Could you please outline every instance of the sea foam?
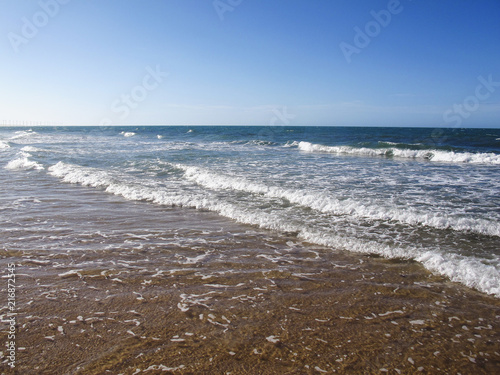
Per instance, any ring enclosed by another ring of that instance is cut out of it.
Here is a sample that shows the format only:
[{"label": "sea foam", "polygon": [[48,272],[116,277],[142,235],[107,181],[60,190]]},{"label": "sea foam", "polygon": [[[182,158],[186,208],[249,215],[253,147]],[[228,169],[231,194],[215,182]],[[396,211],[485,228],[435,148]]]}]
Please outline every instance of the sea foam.
[{"label": "sea foam", "polygon": [[252,182],[240,177],[234,177],[208,171],[198,167],[186,166],[175,163],[174,167],[184,170],[186,178],[206,188],[217,190],[232,190],[255,194],[259,194],[272,198],[286,199],[291,203],[310,208],[314,210],[339,216],[344,215],[365,219],[387,221],[385,222],[395,221],[410,225],[420,225],[440,229],[452,229],[458,231],[471,232],[493,236],[500,236],[500,227],[498,223],[482,219],[453,216],[442,214],[438,212],[422,212],[409,208],[404,209],[394,206],[366,205],[352,198],[340,200],[322,193],[312,193],[304,191],[288,189],[274,186],[267,186],[261,183]]},{"label": "sea foam", "polygon": [[32,136],[39,134],[31,129],[29,130],[16,131],[14,134],[10,139],[12,140],[28,138]]},{"label": "sea foam", "polygon": [[455,254],[446,254],[436,250],[426,250],[409,246],[394,246],[377,242],[361,240],[328,234],[321,233],[313,230],[302,230],[297,237],[309,242],[321,245],[344,249],[349,251],[367,254],[375,254],[391,259],[402,259],[415,260],[421,263],[424,267],[430,271],[447,277],[452,281],[461,283],[467,286],[500,298],[500,271],[495,266],[486,264],[473,257],[466,257]]},{"label": "sea foam", "polygon": [[[296,232],[298,238],[315,244],[367,254],[375,254],[390,258],[413,259],[419,261],[428,269],[486,293],[500,297],[500,273],[493,265],[488,265],[473,257],[465,257],[454,254],[445,254],[436,250],[421,249],[413,246],[401,246],[337,235],[316,230],[306,226],[293,224],[286,217],[273,213],[249,210],[220,199],[208,193],[204,194],[188,193],[184,192],[174,193],[135,183],[120,181],[109,173],[98,169],[59,162],[49,168],[49,173],[65,182],[78,184],[105,189],[106,192],[117,195],[129,200],[143,200],[162,205],[179,206],[213,211],[241,223],[255,225],[262,228],[285,232]],[[200,169],[179,165],[175,167],[185,170],[187,178],[197,178],[199,182],[203,181],[212,188],[245,189],[259,194],[284,195],[289,194],[284,190],[274,190],[262,185],[234,180],[230,182],[222,178],[213,182],[209,182],[215,176],[208,176],[194,177],[203,173]]]},{"label": "sea foam", "polygon": [[29,160],[30,154],[26,152],[19,152],[17,158],[10,161],[5,167],[6,169],[15,170],[29,170],[33,169],[38,170],[42,170],[45,168],[41,164],[31,160]]},{"label": "sea foam", "polygon": [[460,152],[436,150],[422,150],[402,149],[393,147],[383,148],[374,148],[343,146],[328,146],[302,141],[300,142],[293,142],[287,145],[287,147],[297,146],[299,150],[306,152],[320,152],[338,154],[371,157],[392,157],[427,160],[435,162],[452,163],[464,163],[479,164],[500,165],[500,155],[493,153],[482,153]]}]

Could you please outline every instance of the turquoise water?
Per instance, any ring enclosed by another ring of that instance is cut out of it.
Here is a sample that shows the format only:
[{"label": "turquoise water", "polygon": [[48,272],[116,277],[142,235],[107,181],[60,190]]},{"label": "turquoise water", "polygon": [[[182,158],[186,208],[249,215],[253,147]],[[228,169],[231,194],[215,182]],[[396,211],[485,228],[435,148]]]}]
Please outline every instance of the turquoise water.
[{"label": "turquoise water", "polygon": [[[427,269],[500,298],[500,129],[468,129],[307,127],[47,127],[30,129],[0,128],[0,211],[4,224],[0,230],[2,249],[43,249],[54,251],[77,246],[71,239],[83,224],[78,215],[59,215],[71,194],[78,194],[83,184],[103,199],[88,199],[88,207],[105,209],[120,201],[144,201],[166,209],[172,206],[212,212],[233,221],[279,233],[293,234],[300,240],[337,249],[420,261]],[[14,215],[17,211],[34,212],[43,208],[46,215],[49,206],[51,218],[57,215],[59,226],[47,222],[33,223]],[[135,214],[129,219],[146,228],[152,224]],[[93,247],[95,242],[78,241],[78,248]],[[106,240],[101,238],[99,244],[106,246]],[[45,233],[42,237],[36,235],[37,231]],[[29,226],[32,235],[25,234]]]}]

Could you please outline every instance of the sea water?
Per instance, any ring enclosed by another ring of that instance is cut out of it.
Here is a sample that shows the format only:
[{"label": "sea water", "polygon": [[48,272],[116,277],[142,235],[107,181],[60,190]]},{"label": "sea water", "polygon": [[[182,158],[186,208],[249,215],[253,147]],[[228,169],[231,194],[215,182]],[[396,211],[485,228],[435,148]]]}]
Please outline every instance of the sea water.
[{"label": "sea water", "polygon": [[[294,237],[305,242],[330,248],[399,259],[415,260],[431,271],[483,292],[500,297],[500,129],[361,128],[357,127],[180,127],[70,127],[0,128],[0,248],[6,250],[62,250],[107,248],[121,242],[125,247],[130,236],[141,236],[150,241],[163,230],[158,220],[133,212],[127,219],[144,230],[138,235],[119,230],[124,224],[102,219],[98,231],[87,212],[101,212],[103,217],[125,201],[148,202],[155,207],[155,215],[166,215],[169,208],[181,209],[194,218],[201,211],[210,211],[211,215],[204,217],[222,227],[232,221],[254,228]],[[76,197],[85,197],[85,204],[75,205]]]}]

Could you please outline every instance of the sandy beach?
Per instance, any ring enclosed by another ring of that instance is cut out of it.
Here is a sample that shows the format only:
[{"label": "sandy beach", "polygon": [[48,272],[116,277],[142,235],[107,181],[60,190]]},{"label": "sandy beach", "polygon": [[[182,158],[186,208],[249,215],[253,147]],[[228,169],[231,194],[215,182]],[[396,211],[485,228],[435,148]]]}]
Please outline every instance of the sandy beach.
[{"label": "sandy beach", "polygon": [[[57,253],[26,251],[2,252],[2,266],[14,261],[17,265],[17,374],[249,374],[387,373],[391,374],[432,373],[492,374],[500,370],[500,301],[431,274],[416,262],[389,260],[371,256],[359,256],[298,242],[293,238],[270,238],[268,233],[265,246],[254,241],[264,233],[234,234],[213,232],[199,237],[200,243],[192,248],[169,247],[137,250],[72,251]],[[9,368],[3,362],[2,373],[9,374]]]}]

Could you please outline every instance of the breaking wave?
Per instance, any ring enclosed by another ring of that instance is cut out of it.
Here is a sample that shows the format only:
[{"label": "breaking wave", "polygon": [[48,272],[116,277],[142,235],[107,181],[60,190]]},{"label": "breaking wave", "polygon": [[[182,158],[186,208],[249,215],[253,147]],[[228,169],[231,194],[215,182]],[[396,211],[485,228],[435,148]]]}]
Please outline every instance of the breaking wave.
[{"label": "breaking wave", "polygon": [[18,153],[18,157],[10,161],[5,167],[6,169],[15,170],[31,170],[33,169],[38,170],[42,170],[45,168],[41,164],[31,160],[29,160],[30,154],[26,152],[22,151],[22,152]]},{"label": "breaking wave", "polygon": [[500,224],[482,219],[475,219],[454,217],[434,212],[419,212],[414,209],[403,209],[396,207],[386,207],[365,205],[353,199],[338,200],[323,193],[311,193],[299,190],[293,190],[251,182],[243,178],[228,176],[207,171],[200,168],[176,164],[175,167],[184,171],[186,178],[206,188],[217,190],[232,190],[255,194],[261,194],[267,197],[286,199],[291,203],[310,208],[314,210],[339,216],[344,215],[371,220],[392,221],[410,225],[421,225],[438,229],[452,229],[458,231],[471,232],[493,236],[500,236]]},{"label": "breaking wave", "polygon": [[[64,182],[100,188],[109,193],[134,201],[148,201],[156,204],[208,210],[245,224],[249,224],[276,231],[297,233],[298,238],[315,244],[367,254],[375,254],[390,258],[412,259],[420,262],[428,269],[486,293],[500,297],[500,273],[495,266],[487,264],[476,258],[444,253],[440,251],[419,248],[409,245],[401,246],[354,238],[320,231],[309,226],[292,224],[288,218],[276,213],[248,209],[231,203],[207,190],[200,193],[192,191],[173,191],[145,185],[138,182],[125,181],[103,170],[59,162],[48,168],[50,174]],[[243,191],[275,197],[284,197],[314,208],[314,200],[317,196],[304,194],[300,195],[296,192],[269,187],[234,178],[223,177],[215,178],[215,174],[210,175],[199,168],[177,165],[174,167],[183,170],[186,178],[209,189],[229,189]]]},{"label": "breaking wave", "polygon": [[387,147],[383,148],[354,147],[350,146],[328,146],[303,141],[299,142],[293,142],[287,145],[287,147],[295,146],[300,150],[306,152],[317,152],[370,157],[392,157],[427,160],[435,162],[452,163],[466,163],[477,164],[500,165],[500,155],[493,153],[482,153],[460,152],[436,150],[414,150],[406,148]]}]

